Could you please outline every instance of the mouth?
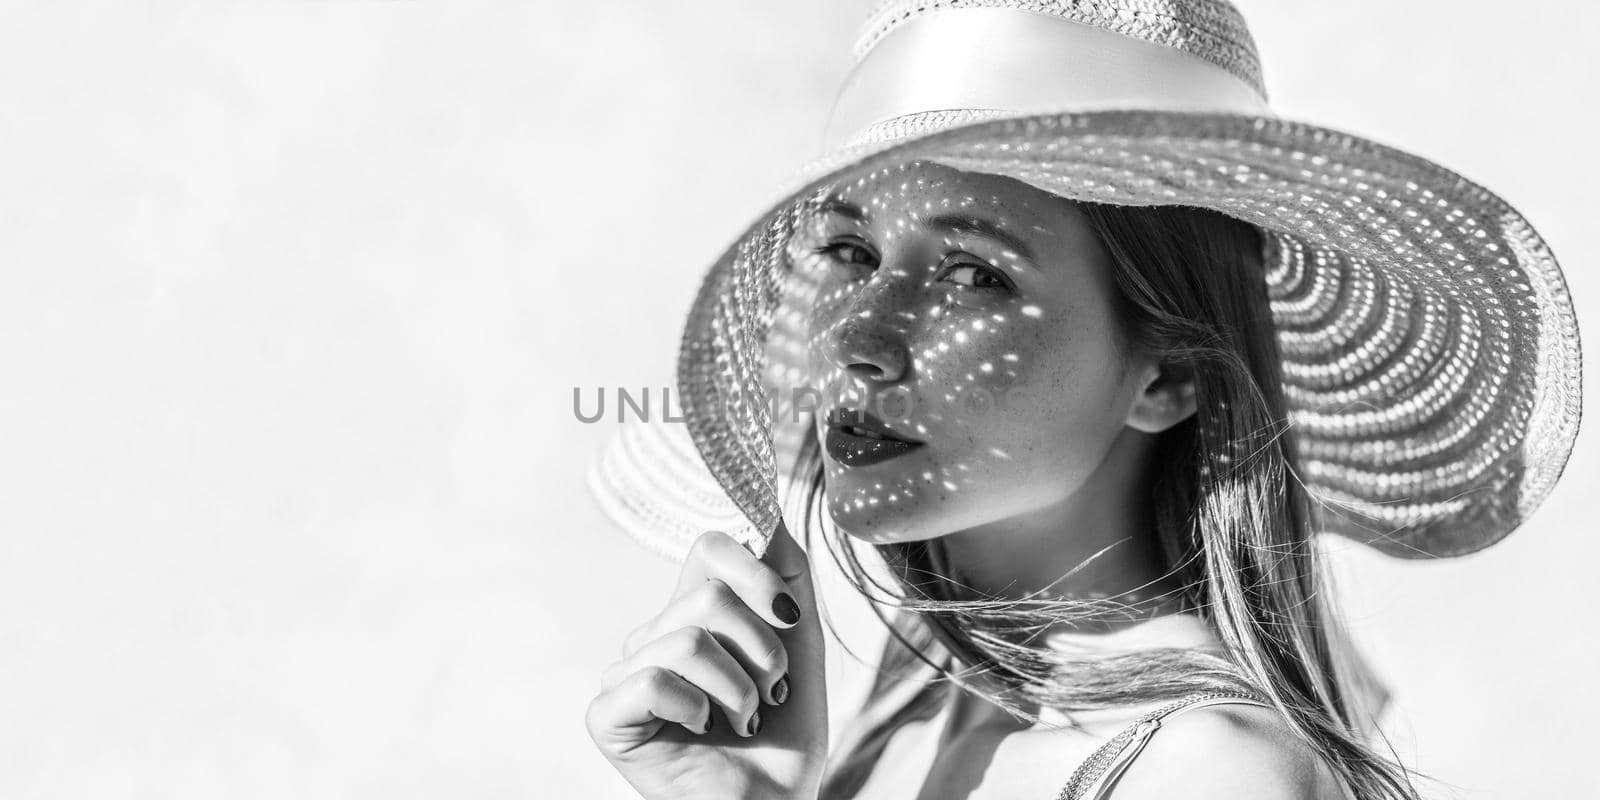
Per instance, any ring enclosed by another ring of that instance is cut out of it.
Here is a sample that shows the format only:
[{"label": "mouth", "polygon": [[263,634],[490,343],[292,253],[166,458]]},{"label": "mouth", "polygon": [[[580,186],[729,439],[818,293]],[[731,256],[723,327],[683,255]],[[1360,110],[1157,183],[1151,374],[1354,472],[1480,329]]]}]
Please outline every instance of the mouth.
[{"label": "mouth", "polygon": [[893,432],[887,424],[862,409],[834,408],[827,416],[826,452],[836,461],[848,467],[859,467],[879,463],[904,454],[921,447],[923,443],[908,439]]}]

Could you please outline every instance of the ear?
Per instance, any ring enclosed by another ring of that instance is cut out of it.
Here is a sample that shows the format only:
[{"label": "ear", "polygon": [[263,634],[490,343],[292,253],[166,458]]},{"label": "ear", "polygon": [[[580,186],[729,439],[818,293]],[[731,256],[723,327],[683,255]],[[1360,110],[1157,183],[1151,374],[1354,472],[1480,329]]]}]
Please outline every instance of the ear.
[{"label": "ear", "polygon": [[1127,426],[1146,433],[1160,433],[1183,421],[1195,413],[1197,406],[1192,370],[1182,366],[1149,362],[1139,368],[1136,393],[1126,419]]}]

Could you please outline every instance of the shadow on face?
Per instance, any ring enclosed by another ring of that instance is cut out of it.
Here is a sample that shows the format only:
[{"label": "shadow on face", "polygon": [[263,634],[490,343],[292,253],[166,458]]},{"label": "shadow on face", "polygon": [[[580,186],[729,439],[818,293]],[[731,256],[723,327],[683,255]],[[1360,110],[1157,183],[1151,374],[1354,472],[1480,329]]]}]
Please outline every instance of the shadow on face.
[{"label": "shadow on face", "polygon": [[1006,519],[1068,501],[1086,487],[1121,437],[1142,376],[1139,358],[1130,352],[1118,318],[1110,258],[1080,211],[1068,200],[1007,177],[966,172],[934,163],[914,162],[859,175],[835,184],[802,224],[793,245],[794,267],[820,288],[805,325],[810,386],[821,394],[816,433],[823,446],[828,511],[842,530],[871,542],[924,540]]}]

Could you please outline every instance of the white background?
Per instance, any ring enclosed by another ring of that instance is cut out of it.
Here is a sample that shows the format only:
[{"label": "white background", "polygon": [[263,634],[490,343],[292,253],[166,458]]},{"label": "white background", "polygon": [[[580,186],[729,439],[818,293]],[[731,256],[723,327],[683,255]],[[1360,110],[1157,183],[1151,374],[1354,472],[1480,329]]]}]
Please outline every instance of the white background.
[{"label": "white background", "polygon": [[[9,2],[0,7],[0,697],[0,798],[631,797],[583,733],[582,713],[625,633],[664,602],[674,569],[608,527],[581,487],[583,466],[615,426],[574,421],[571,387],[663,385],[699,272],[815,143],[865,6],[860,0],[522,3],[219,0],[202,5]],[[1278,111],[1427,154],[1499,192],[1533,219],[1563,262],[1593,350],[1600,350],[1593,42],[1600,38],[1600,5],[1578,2],[1463,3],[1458,0],[1245,1]],[[1593,640],[1597,440],[1586,430],[1561,485],[1536,518],[1501,546],[1455,563],[1394,563],[1348,548],[1340,558],[1357,633],[1397,693],[1396,740],[1408,760],[1449,783],[1442,796],[1528,798],[1593,796],[1600,651]],[[870,630],[840,597],[834,609],[867,651]],[[860,673],[835,649],[842,704]]]}]

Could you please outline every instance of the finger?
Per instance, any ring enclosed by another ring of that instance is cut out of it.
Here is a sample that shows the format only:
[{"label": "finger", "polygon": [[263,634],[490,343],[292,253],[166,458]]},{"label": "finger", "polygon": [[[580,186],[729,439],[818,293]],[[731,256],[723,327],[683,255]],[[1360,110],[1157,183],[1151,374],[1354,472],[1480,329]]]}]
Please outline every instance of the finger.
[{"label": "finger", "polygon": [[754,681],[707,629],[696,626],[679,629],[646,644],[632,656],[609,667],[602,675],[602,686],[608,690],[620,685],[631,674],[647,666],[660,666],[675,672],[703,692],[720,708],[733,729],[746,736],[750,735],[748,725],[759,706],[760,696]]},{"label": "finger", "polygon": [[791,582],[807,573],[810,565],[808,556],[791,535],[784,521],[780,519],[775,528],[774,533],[761,560],[778,573],[781,579]]},{"label": "finger", "polygon": [[777,523],[763,559],[768,566],[783,577],[791,595],[795,598],[801,617],[811,617],[811,621],[802,625],[813,632],[819,630],[815,620],[818,613],[809,555],[794,539],[784,521],[780,519]]},{"label": "finger", "polygon": [[672,603],[658,615],[629,635],[624,644],[624,658],[632,655],[641,647],[667,632],[695,625],[707,628],[762,689],[763,702],[780,706],[782,698],[774,694],[774,686],[789,670],[788,652],[780,637],[766,621],[752,611],[723,580],[712,578]]},{"label": "finger", "polygon": [[771,625],[781,629],[791,629],[798,621],[799,607],[788,585],[778,573],[725,533],[710,530],[696,539],[680,572],[674,596],[682,596],[706,581],[715,578],[724,582],[754,611]]},{"label": "finger", "polygon": [[669,669],[656,666],[646,666],[630,675],[615,687],[602,692],[591,702],[586,717],[586,726],[596,743],[649,740],[658,731],[660,722],[676,723],[693,732],[701,734],[709,732],[711,721],[711,702],[703,692]]}]

